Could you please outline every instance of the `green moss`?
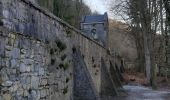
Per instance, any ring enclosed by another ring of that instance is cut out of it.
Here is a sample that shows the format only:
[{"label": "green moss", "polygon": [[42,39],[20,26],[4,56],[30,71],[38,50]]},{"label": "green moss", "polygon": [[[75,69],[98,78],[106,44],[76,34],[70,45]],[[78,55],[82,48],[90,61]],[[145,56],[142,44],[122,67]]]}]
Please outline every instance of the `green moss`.
[{"label": "green moss", "polygon": [[69,63],[67,61],[66,63],[62,64],[64,63],[59,64],[59,67],[65,69],[63,70],[67,70],[69,66]]},{"label": "green moss", "polygon": [[64,64],[60,63],[62,64],[59,64],[59,67],[60,69],[63,68]]},{"label": "green moss", "polygon": [[93,56],[92,58],[92,62],[93,64],[95,60]]},{"label": "green moss", "polygon": [[45,40],[45,43],[48,44],[49,44],[49,42],[46,38]]},{"label": "green moss", "polygon": [[68,28],[67,27],[66,32],[67,36],[70,37],[72,36],[73,32]]},{"label": "green moss", "polygon": [[67,77],[66,79],[66,83],[68,83],[70,79]]},{"label": "green moss", "polygon": [[3,19],[0,15],[0,26],[3,26],[3,22],[2,19]]},{"label": "green moss", "polygon": [[63,94],[66,94],[68,91],[68,86],[63,89]]},{"label": "green moss", "polygon": [[59,40],[57,41],[56,42],[57,46],[60,50],[61,51],[65,50],[67,48],[66,44],[62,42]]},{"label": "green moss", "polygon": [[74,46],[72,49],[73,54],[77,53],[76,52],[76,48]]},{"label": "green moss", "polygon": [[65,53],[62,57],[61,55],[61,60],[64,61],[66,59],[67,55]]},{"label": "green moss", "polygon": [[64,68],[63,66],[64,70],[68,69],[69,65],[69,63],[67,62],[65,63],[64,64]]},{"label": "green moss", "polygon": [[111,51],[109,50],[107,50],[107,54],[110,55],[111,55]]},{"label": "green moss", "polygon": [[54,49],[50,49],[50,54],[53,55],[54,53]]},{"label": "green moss", "polygon": [[55,63],[55,59],[51,59],[51,65],[54,65]]},{"label": "green moss", "polygon": [[97,67],[95,63],[93,66],[95,69]]}]

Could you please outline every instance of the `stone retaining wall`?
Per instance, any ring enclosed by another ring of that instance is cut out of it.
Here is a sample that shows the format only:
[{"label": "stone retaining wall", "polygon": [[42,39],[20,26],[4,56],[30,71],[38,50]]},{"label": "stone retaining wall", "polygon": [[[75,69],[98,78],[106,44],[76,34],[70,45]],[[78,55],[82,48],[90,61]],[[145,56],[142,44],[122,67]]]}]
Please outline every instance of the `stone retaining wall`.
[{"label": "stone retaining wall", "polygon": [[85,36],[78,30],[68,24],[35,4],[33,4],[28,0],[0,0],[0,64],[0,100],[51,100],[73,100],[73,79],[74,81],[73,72],[74,74],[73,67],[74,69],[72,55],[75,48],[80,50],[85,62],[95,87],[96,91],[100,94],[101,90],[101,57],[106,61],[106,66],[110,67],[108,54],[106,49],[101,45],[97,42]]}]

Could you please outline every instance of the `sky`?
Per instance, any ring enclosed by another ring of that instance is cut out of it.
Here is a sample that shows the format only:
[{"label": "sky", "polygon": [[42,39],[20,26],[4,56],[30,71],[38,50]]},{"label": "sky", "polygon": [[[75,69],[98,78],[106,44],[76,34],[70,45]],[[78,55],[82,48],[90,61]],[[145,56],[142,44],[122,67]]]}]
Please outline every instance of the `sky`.
[{"label": "sky", "polygon": [[96,11],[100,12],[98,13],[103,13],[107,11],[108,11],[106,4],[107,3],[103,1],[105,0],[84,0],[85,3],[90,7],[93,12]]},{"label": "sky", "polygon": [[104,14],[104,12],[108,12],[109,17],[111,17],[113,15],[110,11],[110,2],[114,0],[84,0],[85,3],[91,8],[92,12],[96,11],[101,14]]}]

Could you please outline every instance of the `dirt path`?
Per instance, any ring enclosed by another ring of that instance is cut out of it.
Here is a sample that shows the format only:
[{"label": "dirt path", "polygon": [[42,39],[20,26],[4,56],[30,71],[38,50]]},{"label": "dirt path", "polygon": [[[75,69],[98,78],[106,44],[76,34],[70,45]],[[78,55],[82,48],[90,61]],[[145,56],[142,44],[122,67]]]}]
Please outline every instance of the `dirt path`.
[{"label": "dirt path", "polygon": [[123,86],[123,87],[125,91],[126,95],[122,96],[115,97],[115,98],[111,100],[170,100],[170,91],[165,91],[153,90],[150,88],[138,85],[134,86],[136,85],[127,85]]},{"label": "dirt path", "polygon": [[158,80],[157,84],[158,86],[158,90],[154,90],[149,87],[146,81],[146,80],[145,76],[141,73],[135,73],[135,74],[130,73],[126,73],[122,76],[124,76],[125,82],[126,84],[128,84],[123,86],[123,90],[122,94],[124,94],[117,97],[110,99],[108,100],[170,100],[170,89],[169,82],[163,82],[164,78],[159,77],[157,80]]}]

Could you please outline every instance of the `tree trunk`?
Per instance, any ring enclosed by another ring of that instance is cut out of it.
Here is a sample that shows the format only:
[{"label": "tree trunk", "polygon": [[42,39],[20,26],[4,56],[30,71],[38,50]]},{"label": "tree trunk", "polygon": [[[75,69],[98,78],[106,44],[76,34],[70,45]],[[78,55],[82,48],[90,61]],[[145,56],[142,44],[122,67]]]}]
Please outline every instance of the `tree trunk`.
[{"label": "tree trunk", "polygon": [[146,30],[145,30],[143,34],[144,42],[144,49],[145,61],[146,71],[146,75],[148,83],[150,83],[151,75],[150,70],[151,72],[151,60],[150,53],[148,45],[147,33],[148,34]]}]

